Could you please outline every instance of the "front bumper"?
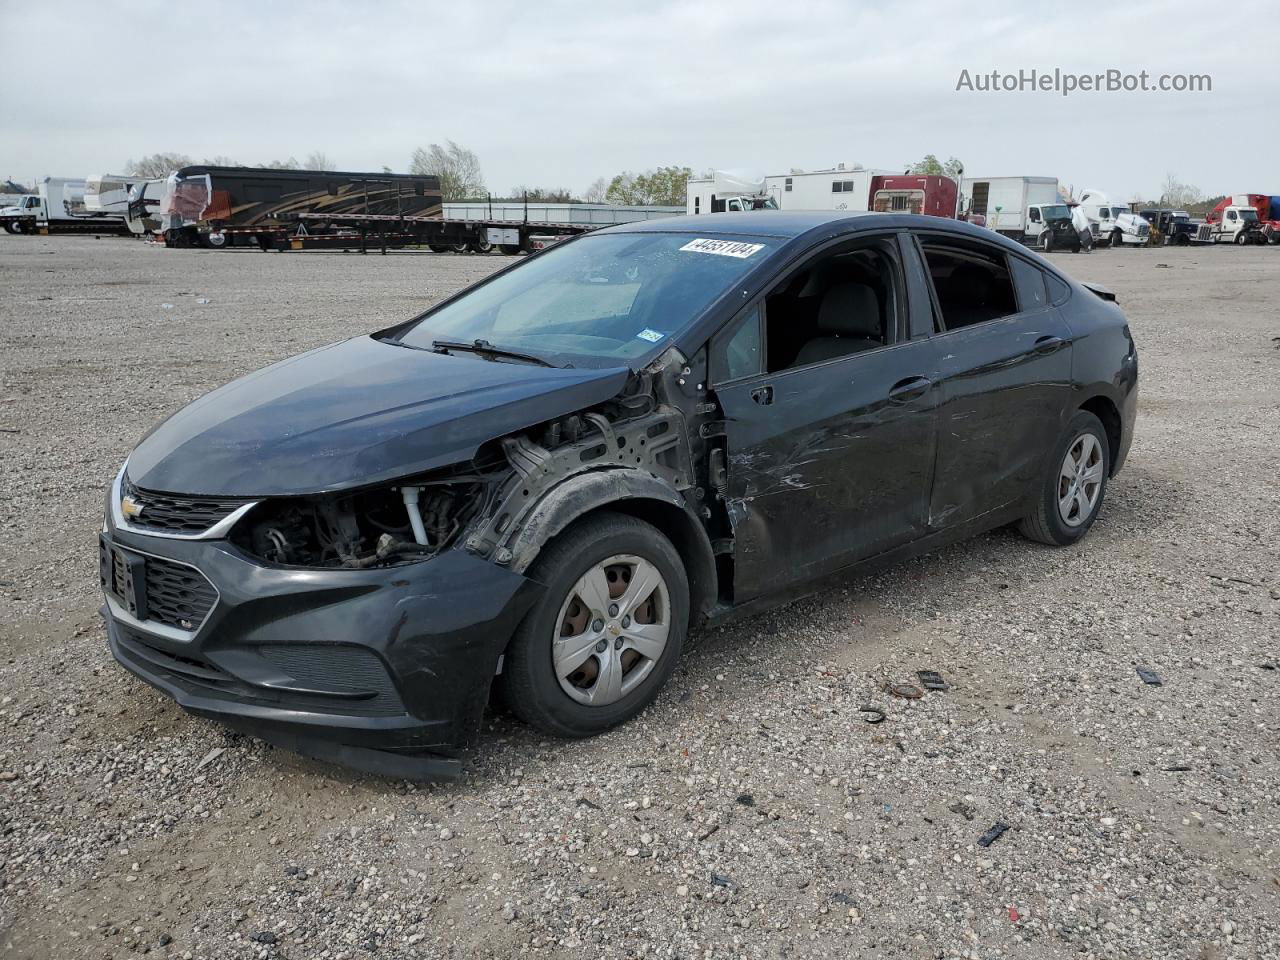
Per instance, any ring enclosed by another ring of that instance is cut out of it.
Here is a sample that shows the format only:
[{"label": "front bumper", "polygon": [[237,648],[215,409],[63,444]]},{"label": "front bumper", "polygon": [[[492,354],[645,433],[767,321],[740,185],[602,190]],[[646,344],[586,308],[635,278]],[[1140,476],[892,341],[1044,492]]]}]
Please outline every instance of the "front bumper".
[{"label": "front bumper", "polygon": [[[534,582],[459,550],[449,550],[430,560],[381,569],[357,570],[272,567],[255,560],[227,540],[185,539],[145,535],[109,523],[102,534],[105,617],[110,649],[120,664],[191,711],[308,755],[393,776],[430,777],[457,773],[457,760],[422,760],[413,753],[450,757],[473,736],[482,716],[501,652],[540,589]],[[120,594],[109,565],[122,559],[139,581]],[[163,574],[176,566],[189,574],[176,586]],[[155,596],[147,600],[148,567],[155,570]],[[212,587],[191,589],[197,575]]]}]

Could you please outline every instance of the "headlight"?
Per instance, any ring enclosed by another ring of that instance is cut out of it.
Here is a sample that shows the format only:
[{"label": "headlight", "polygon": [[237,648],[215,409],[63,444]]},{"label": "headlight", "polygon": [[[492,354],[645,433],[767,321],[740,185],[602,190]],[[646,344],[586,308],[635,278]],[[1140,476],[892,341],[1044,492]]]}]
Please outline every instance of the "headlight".
[{"label": "headlight", "polygon": [[487,481],[481,476],[443,476],[437,474],[345,494],[268,499],[256,506],[234,528],[229,539],[240,548],[267,563],[294,566],[358,569],[424,560],[451,546],[482,505]]}]

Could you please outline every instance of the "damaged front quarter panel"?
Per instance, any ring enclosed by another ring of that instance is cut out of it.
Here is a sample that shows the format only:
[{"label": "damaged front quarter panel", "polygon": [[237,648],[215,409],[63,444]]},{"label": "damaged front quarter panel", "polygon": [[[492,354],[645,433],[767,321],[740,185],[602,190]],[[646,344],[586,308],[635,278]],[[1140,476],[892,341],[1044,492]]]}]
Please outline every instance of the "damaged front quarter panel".
[{"label": "damaged front quarter panel", "polygon": [[696,592],[714,598],[714,561],[705,523],[710,513],[700,507],[706,485],[695,454],[696,431],[690,427],[700,416],[699,394],[705,393],[703,379],[674,347],[632,378],[618,398],[590,410],[571,414],[499,441],[510,471],[491,497],[483,514],[471,526],[462,547],[522,575],[534,563],[543,545],[578,518],[595,509],[627,501],[649,501],[679,513],[681,530],[688,536],[684,551]]}]

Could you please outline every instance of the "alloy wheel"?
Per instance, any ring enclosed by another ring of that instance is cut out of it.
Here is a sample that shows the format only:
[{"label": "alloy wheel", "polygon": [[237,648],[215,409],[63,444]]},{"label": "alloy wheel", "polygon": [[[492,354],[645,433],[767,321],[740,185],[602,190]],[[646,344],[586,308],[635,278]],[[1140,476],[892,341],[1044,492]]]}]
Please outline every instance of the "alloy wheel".
[{"label": "alloy wheel", "polygon": [[592,566],[573,586],[561,607],[552,648],[553,668],[563,691],[576,701],[591,706],[604,706],[615,703],[633,691],[649,675],[666,648],[671,627],[670,597],[666,582],[655,565],[637,555],[614,555]]},{"label": "alloy wheel", "polygon": [[1078,527],[1091,517],[1101,494],[1105,464],[1101,444],[1093,433],[1081,433],[1068,448],[1061,465],[1058,481],[1058,508],[1061,519],[1069,527]]}]

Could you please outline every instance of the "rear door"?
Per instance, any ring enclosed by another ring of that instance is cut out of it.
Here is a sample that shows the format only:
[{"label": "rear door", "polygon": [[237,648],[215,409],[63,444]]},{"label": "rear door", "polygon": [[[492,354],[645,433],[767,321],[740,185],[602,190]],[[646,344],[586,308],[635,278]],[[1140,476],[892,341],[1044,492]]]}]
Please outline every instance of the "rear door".
[{"label": "rear door", "polygon": [[[813,578],[918,537],[925,530],[933,465],[936,361],[930,338],[910,339],[907,291],[898,236],[887,234],[814,255],[739,315],[712,343],[712,382],[723,413],[727,458],[725,501],[734,543],[734,601],[740,602]],[[885,271],[879,281],[860,271],[876,262]],[[866,317],[878,311],[876,323],[860,324],[859,311]]]},{"label": "rear door", "polygon": [[943,529],[1029,497],[1038,484],[1045,459],[1061,430],[1071,396],[1071,333],[1057,309],[1049,303],[1043,271],[1030,260],[981,241],[921,233],[920,248],[938,309],[939,407],[937,462],[929,510],[930,529]]}]

